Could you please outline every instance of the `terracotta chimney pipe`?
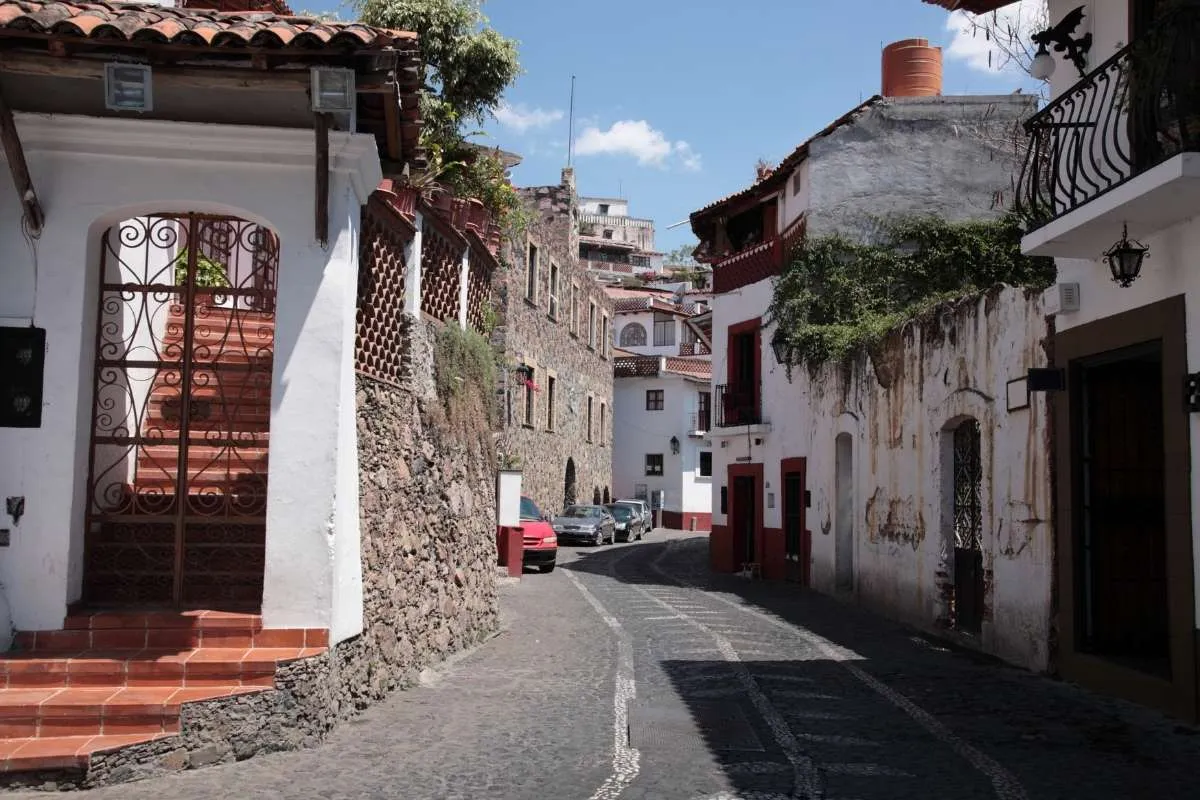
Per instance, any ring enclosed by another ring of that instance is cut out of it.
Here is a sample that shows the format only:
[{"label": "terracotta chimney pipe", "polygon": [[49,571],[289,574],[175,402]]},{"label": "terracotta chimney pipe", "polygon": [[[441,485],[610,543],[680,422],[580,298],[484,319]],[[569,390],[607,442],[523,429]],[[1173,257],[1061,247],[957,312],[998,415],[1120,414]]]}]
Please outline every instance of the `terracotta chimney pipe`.
[{"label": "terracotta chimney pipe", "polygon": [[941,94],[943,78],[942,67],[942,52],[940,47],[930,46],[927,39],[906,39],[890,44],[884,48],[882,56],[882,94],[886,97],[904,97],[937,96]]}]

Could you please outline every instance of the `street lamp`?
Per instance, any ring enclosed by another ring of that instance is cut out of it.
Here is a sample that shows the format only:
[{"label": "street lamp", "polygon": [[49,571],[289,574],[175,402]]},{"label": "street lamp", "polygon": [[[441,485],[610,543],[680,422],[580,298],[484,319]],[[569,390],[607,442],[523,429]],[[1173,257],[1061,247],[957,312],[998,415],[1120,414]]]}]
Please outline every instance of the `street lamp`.
[{"label": "street lamp", "polygon": [[1143,262],[1148,254],[1149,248],[1144,246],[1140,242],[1128,240],[1127,224],[1124,224],[1122,239],[1112,246],[1104,255],[1109,265],[1113,281],[1124,288],[1129,287],[1139,276]]},{"label": "street lamp", "polygon": [[778,364],[785,365],[789,363],[791,356],[791,347],[781,332],[777,331],[772,339],[771,346]]},{"label": "street lamp", "polygon": [[672,454],[678,455],[680,451],[680,441],[677,437],[673,435],[670,440],[670,445]]},{"label": "street lamp", "polygon": [[1045,43],[1041,43],[1030,67],[1030,74],[1034,79],[1045,81],[1051,78],[1056,68],[1056,61],[1052,55],[1048,51]]}]

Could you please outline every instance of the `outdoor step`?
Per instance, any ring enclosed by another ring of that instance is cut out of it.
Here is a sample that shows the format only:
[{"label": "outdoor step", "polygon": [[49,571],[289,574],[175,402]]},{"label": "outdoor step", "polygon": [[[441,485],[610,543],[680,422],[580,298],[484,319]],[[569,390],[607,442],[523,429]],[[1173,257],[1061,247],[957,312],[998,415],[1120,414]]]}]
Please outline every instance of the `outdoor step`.
[{"label": "outdoor step", "polygon": [[0,739],[0,771],[7,773],[56,769],[85,769],[92,755],[147,742],[173,734],[151,734],[64,736],[60,737]]},{"label": "outdoor step", "polygon": [[[265,474],[268,461],[268,448],[249,446],[211,446],[193,443],[187,446],[187,463],[190,469],[203,469],[209,467],[234,471],[260,473]],[[138,454],[139,470],[145,467],[155,470],[173,470],[178,466],[179,446],[175,444],[142,446]],[[155,473],[148,477],[158,477]]]}]

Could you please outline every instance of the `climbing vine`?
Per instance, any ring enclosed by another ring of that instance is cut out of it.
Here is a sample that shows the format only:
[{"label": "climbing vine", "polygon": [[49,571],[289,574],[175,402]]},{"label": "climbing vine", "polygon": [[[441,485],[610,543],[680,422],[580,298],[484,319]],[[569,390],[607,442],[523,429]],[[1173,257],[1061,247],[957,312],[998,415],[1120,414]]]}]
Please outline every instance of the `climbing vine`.
[{"label": "climbing vine", "polygon": [[495,352],[489,342],[481,335],[471,330],[465,330],[453,322],[439,329],[434,345],[434,375],[437,392],[445,405],[448,420],[454,425],[484,424],[489,429],[495,425],[495,404],[493,398],[497,377],[497,366]]},{"label": "climbing vine", "polygon": [[936,218],[906,218],[886,223],[875,243],[863,244],[838,236],[811,237],[797,246],[776,285],[766,320],[778,326],[775,335],[789,347],[788,369],[799,364],[814,366],[827,360],[840,360],[879,341],[893,328],[943,302],[983,291],[1001,284],[1040,289],[1052,284],[1055,274],[1054,259],[1023,256],[1020,250],[1021,225],[1014,216],[991,222],[949,222]]}]

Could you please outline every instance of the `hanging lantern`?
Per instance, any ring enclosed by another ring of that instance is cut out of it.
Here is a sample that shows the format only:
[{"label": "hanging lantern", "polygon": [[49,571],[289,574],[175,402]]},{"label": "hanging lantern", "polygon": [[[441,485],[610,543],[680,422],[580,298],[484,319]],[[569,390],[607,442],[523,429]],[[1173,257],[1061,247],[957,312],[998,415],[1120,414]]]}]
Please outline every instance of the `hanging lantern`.
[{"label": "hanging lantern", "polygon": [[1129,287],[1139,276],[1143,262],[1148,254],[1149,248],[1136,241],[1131,241],[1127,236],[1127,223],[1123,228],[1123,238],[1103,254],[1108,263],[1112,276],[1113,281],[1124,288]]}]

